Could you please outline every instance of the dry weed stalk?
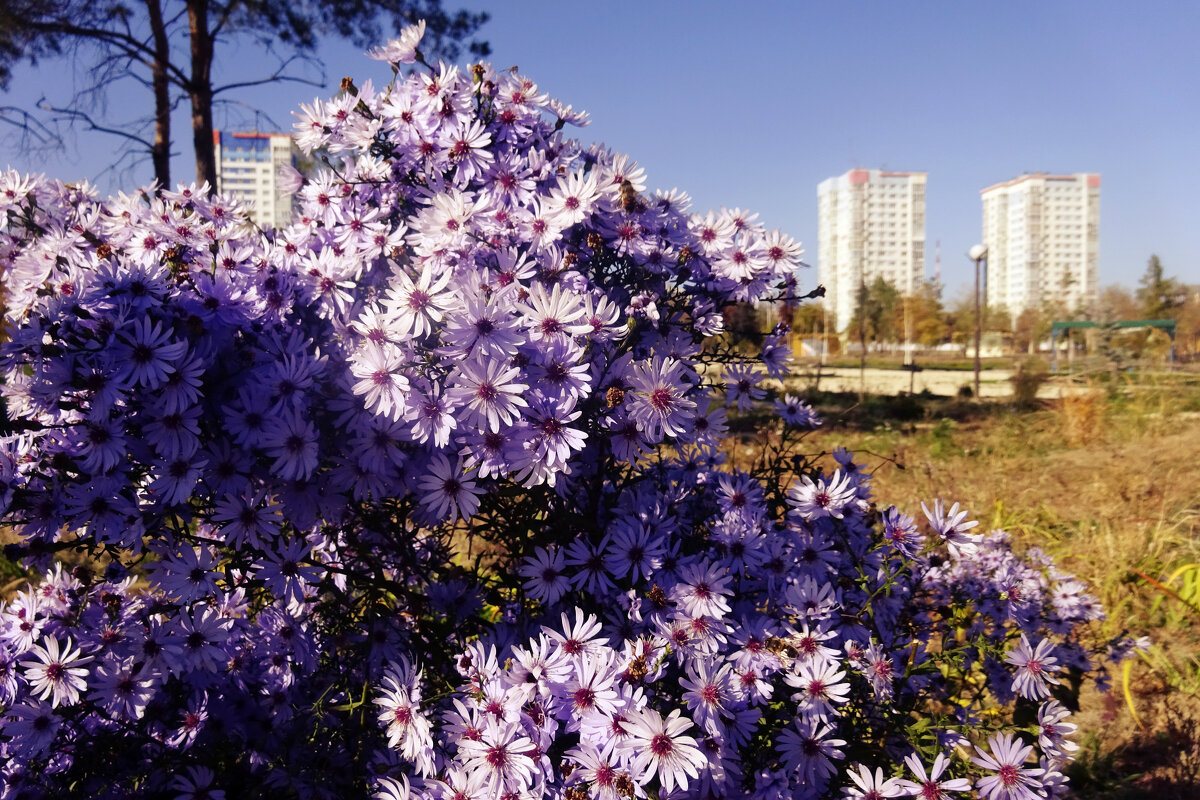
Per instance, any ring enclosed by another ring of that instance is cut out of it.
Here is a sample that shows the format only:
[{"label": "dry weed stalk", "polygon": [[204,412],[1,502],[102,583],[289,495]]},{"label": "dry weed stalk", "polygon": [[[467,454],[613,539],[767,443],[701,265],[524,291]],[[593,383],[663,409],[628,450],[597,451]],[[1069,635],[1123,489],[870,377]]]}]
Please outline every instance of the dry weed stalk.
[{"label": "dry weed stalk", "polygon": [[1059,408],[1059,416],[1063,435],[1070,446],[1077,447],[1089,445],[1100,442],[1104,434],[1105,397],[1095,386],[1089,386],[1089,390],[1085,392],[1060,395]]}]

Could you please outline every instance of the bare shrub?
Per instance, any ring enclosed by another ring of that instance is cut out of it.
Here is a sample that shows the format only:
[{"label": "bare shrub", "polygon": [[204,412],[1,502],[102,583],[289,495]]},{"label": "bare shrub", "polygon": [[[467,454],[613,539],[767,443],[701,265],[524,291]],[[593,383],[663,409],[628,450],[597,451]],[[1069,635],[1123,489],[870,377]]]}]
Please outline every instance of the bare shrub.
[{"label": "bare shrub", "polygon": [[1038,358],[1029,358],[1018,363],[1016,370],[1010,378],[1013,389],[1013,398],[1015,405],[1021,408],[1032,408],[1036,406],[1038,392],[1049,377],[1049,372],[1044,361]]},{"label": "bare shrub", "polygon": [[1067,443],[1075,447],[1089,445],[1102,440],[1104,432],[1104,416],[1106,401],[1103,393],[1091,386],[1087,392],[1066,395],[1061,397],[1058,412],[1062,432]]}]

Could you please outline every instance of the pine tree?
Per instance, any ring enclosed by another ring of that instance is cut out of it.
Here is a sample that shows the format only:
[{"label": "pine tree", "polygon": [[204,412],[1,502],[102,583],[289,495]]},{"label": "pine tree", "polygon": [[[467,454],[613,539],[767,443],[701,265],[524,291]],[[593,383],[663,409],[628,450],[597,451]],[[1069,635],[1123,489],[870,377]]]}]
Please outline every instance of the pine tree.
[{"label": "pine tree", "polygon": [[1179,285],[1175,279],[1166,277],[1164,268],[1158,255],[1151,255],[1145,272],[1139,282],[1140,288],[1135,292],[1144,316],[1148,319],[1158,319],[1173,318],[1173,312],[1182,305],[1183,300]]}]

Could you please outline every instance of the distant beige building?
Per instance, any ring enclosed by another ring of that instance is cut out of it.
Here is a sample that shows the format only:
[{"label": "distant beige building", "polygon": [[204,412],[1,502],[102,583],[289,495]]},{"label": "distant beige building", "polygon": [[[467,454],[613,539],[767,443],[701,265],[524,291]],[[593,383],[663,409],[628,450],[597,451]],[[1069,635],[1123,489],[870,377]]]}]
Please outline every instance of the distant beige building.
[{"label": "distant beige building", "polygon": [[846,328],[855,312],[860,283],[871,285],[879,276],[905,294],[914,292],[925,280],[925,196],[927,173],[856,169],[821,182],[818,187],[818,280],[826,288],[825,307],[829,314],[830,329],[840,331]]},{"label": "distant beige building", "polygon": [[1045,300],[1061,300],[1071,311],[1094,308],[1098,294],[1098,238],[1100,175],[1092,173],[1065,175],[1032,173],[981,190],[983,209],[983,243],[987,248],[986,302],[990,306],[1004,306],[1015,316],[1025,309],[1040,307]]},{"label": "distant beige building", "polygon": [[215,160],[217,165],[217,191],[237,196],[250,207],[251,218],[260,226],[282,228],[290,223],[293,210],[293,197],[277,189],[277,170],[281,164],[295,165],[295,149],[291,135],[274,133],[214,131]]}]

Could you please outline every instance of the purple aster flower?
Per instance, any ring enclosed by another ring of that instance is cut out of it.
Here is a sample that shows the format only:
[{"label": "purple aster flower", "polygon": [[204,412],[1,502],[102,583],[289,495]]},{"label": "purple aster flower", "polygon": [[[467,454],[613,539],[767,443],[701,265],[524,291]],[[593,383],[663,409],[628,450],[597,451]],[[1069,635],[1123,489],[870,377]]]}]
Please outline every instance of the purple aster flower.
[{"label": "purple aster flower", "polygon": [[426,24],[424,20],[420,20],[415,24],[405,27],[397,38],[390,40],[386,45],[370,50],[367,54],[371,59],[382,60],[394,64],[410,64],[416,60],[419,44],[425,32]]},{"label": "purple aster flower", "polygon": [[125,371],[119,379],[151,390],[161,385],[170,373],[175,371],[175,362],[181,359],[187,351],[187,342],[173,341],[171,331],[158,322],[153,322],[148,316],[134,322],[132,331],[120,333],[122,344],[114,355],[114,363],[123,365]]},{"label": "purple aster flower", "polygon": [[245,318],[248,305],[254,301],[254,295],[248,295],[241,287],[236,284],[230,275],[219,273],[215,276],[207,273],[201,273],[193,277],[197,297],[193,309],[199,317],[212,324],[236,325]]},{"label": "purple aster flower", "polygon": [[[765,338],[761,355],[761,360],[769,376],[781,380],[785,377],[792,363],[791,349],[787,341],[788,330],[781,330],[777,327],[775,333]],[[810,407],[789,395],[786,402],[790,405],[794,401],[796,405],[796,413],[800,418],[801,422],[793,422],[784,415],[785,420],[791,424],[797,424],[811,427],[815,427],[821,423]]]},{"label": "purple aster flower", "polygon": [[219,526],[220,533],[231,546],[239,547],[245,542],[262,549],[279,534],[279,527],[282,521],[280,504],[268,497],[265,491],[260,491],[252,495],[236,496],[227,494],[217,501],[211,519],[213,524]]},{"label": "purple aster flower", "polygon": [[789,394],[783,398],[775,400],[775,410],[786,424],[809,428],[818,427],[821,423],[819,418],[810,406],[798,398]]},{"label": "purple aster flower", "polygon": [[443,393],[437,384],[421,380],[421,387],[412,396],[407,418],[410,423],[411,436],[414,441],[440,449],[447,446],[452,432],[457,426],[457,419],[453,413],[454,399]]},{"label": "purple aster flower", "polygon": [[586,615],[580,608],[575,608],[574,623],[566,613],[561,613],[561,632],[543,626],[542,630],[567,656],[594,656],[609,644],[601,635],[602,627],[598,619],[593,615]]},{"label": "purple aster flower", "polygon": [[565,409],[557,403],[543,399],[535,399],[530,405],[528,419],[530,430],[530,437],[526,446],[526,462],[517,466],[517,480],[528,486],[544,483],[554,486],[560,473],[569,474],[568,462],[573,452],[583,448],[588,434],[570,425],[581,417],[582,411],[575,409]]},{"label": "purple aster flower", "polygon": [[[160,502],[167,506],[179,505],[187,502],[207,465],[207,461],[201,458],[179,456],[169,460],[159,460],[154,463],[152,469],[153,478],[148,487],[151,495],[155,496]],[[199,440],[193,440],[197,445]]]},{"label": "purple aster flower", "polygon": [[612,528],[612,546],[606,557],[606,568],[612,574],[621,578],[632,575],[633,581],[648,580],[661,566],[665,550],[664,538],[658,531],[657,526],[645,524],[641,522],[623,521]]},{"label": "purple aster flower", "polygon": [[738,626],[732,640],[739,648],[731,654],[731,660],[737,668],[743,670],[754,669],[766,672],[778,670],[780,663],[778,657],[767,648],[767,639],[778,638],[780,631],[774,621],[767,616],[755,615]]},{"label": "purple aster flower", "polygon": [[436,323],[440,322],[443,314],[451,305],[450,295],[446,290],[453,273],[448,270],[440,271],[439,277],[434,277],[435,268],[430,260],[422,264],[420,273],[415,281],[403,270],[396,270],[394,280],[385,302],[389,315],[389,330],[397,337],[411,336],[418,338],[430,333]]},{"label": "purple aster flower", "polygon": [[795,672],[786,672],[784,678],[786,684],[801,690],[792,696],[793,700],[799,703],[801,713],[823,721],[837,715],[836,706],[846,703],[849,698],[850,686],[846,679],[845,672],[838,669],[838,664],[828,661],[813,660],[799,663]]},{"label": "purple aster flower", "polygon": [[63,719],[54,713],[52,705],[36,700],[11,707],[7,710],[3,727],[4,733],[9,740],[7,746],[13,755],[30,759],[42,757],[49,751],[63,723]]},{"label": "purple aster flower", "polygon": [[681,362],[669,357],[656,356],[649,361],[635,363],[628,378],[633,394],[628,394],[630,406],[629,415],[641,426],[649,442],[657,442],[667,436],[672,438],[686,432],[697,405],[685,396],[688,388],[683,379],[683,366]]},{"label": "purple aster flower", "polygon": [[268,456],[274,459],[271,470],[283,480],[307,480],[317,467],[319,452],[317,430],[297,409],[286,409],[280,415],[270,417],[264,427],[263,445]]},{"label": "purple aster flower", "polygon": [[707,563],[685,565],[681,570],[680,581],[672,590],[672,598],[684,612],[691,616],[723,617],[731,611],[727,597],[732,593],[729,586],[730,576],[719,566]]},{"label": "purple aster flower", "polygon": [[238,392],[238,402],[223,406],[221,410],[226,430],[233,438],[235,443],[244,447],[256,447],[262,442],[264,426],[269,415],[270,401],[265,392],[256,392],[242,387]]},{"label": "purple aster flower", "polygon": [[722,732],[722,717],[732,717],[734,708],[738,705],[732,664],[727,662],[721,663],[712,658],[703,657],[688,661],[684,677],[680,679],[680,685],[684,690],[683,699],[698,724],[712,736]]},{"label": "purple aster flower", "polygon": [[127,444],[124,433],[124,422],[120,419],[103,419],[89,420],[77,429],[77,436],[81,436],[78,446],[79,452],[83,457],[80,465],[89,472],[96,473],[108,472],[125,458]]},{"label": "purple aster flower", "polygon": [[164,384],[160,387],[158,401],[165,413],[180,413],[200,400],[202,380],[205,369],[205,362],[195,353],[187,353],[175,363],[176,370],[168,375]]},{"label": "purple aster flower", "polygon": [[857,496],[855,487],[848,476],[839,469],[830,478],[820,477],[814,482],[808,475],[802,475],[799,483],[794,483],[788,490],[788,500],[794,512],[806,520],[812,520],[830,517],[839,519],[843,518],[845,509]]},{"label": "purple aster flower", "polygon": [[166,655],[174,668],[183,671],[199,670],[214,673],[229,660],[223,646],[229,637],[230,621],[222,619],[210,606],[197,607],[192,613],[183,614],[175,620],[172,627],[174,635],[169,641]]},{"label": "purple aster flower", "polygon": [[491,719],[479,734],[477,739],[459,739],[459,756],[467,770],[480,774],[492,795],[498,797],[510,792],[520,795],[526,791],[534,781],[536,765],[533,759],[534,744],[517,723]]},{"label": "purple aster flower", "polygon": [[965,778],[958,778],[946,780],[940,780],[950,762],[944,753],[938,752],[932,766],[928,773],[917,754],[913,753],[905,758],[905,762],[916,777],[916,781],[903,780],[899,781],[908,795],[926,800],[946,800],[948,792],[968,792],[971,788],[971,782]]},{"label": "purple aster flower", "polygon": [[171,747],[186,749],[190,747],[204,728],[209,718],[206,695],[201,693],[190,700],[178,718],[180,724],[167,736],[167,742]]},{"label": "purple aster flower", "polygon": [[519,368],[507,366],[504,362],[476,357],[460,363],[446,395],[460,408],[463,422],[480,426],[495,432],[519,418],[521,408],[528,406],[522,394],[529,389],[528,385],[517,381],[521,373]]},{"label": "purple aster flower", "polygon": [[411,386],[405,371],[407,362],[400,350],[392,345],[385,343],[380,345],[368,344],[357,352],[351,366],[351,372],[358,380],[351,389],[357,395],[363,395],[367,408],[393,420],[401,420],[408,411],[408,399]]},{"label": "purple aster flower", "polygon": [[551,190],[547,206],[548,213],[556,217],[560,225],[565,228],[582,222],[591,212],[600,193],[595,174],[575,172],[565,177],[559,178],[558,186]]},{"label": "purple aster flower", "polygon": [[189,766],[184,773],[176,775],[172,781],[170,788],[179,793],[174,796],[174,800],[225,800],[226,794],[224,790],[215,788],[216,780],[216,773],[212,769],[201,766]]},{"label": "purple aster flower", "polygon": [[527,450],[526,445],[532,434],[527,424],[520,424],[498,431],[483,431],[472,428],[465,429],[462,433],[461,438],[465,459],[464,463],[466,471],[474,471],[478,478],[500,478],[506,476],[527,460]]},{"label": "purple aster flower", "polygon": [[840,748],[846,744],[845,740],[831,737],[834,727],[812,718],[800,717],[793,727],[785,728],[780,735],[777,749],[788,769],[797,773],[806,784],[824,784],[837,770],[832,760],[844,758],[844,753]]},{"label": "purple aster flower", "polygon": [[563,404],[574,404],[586,396],[591,388],[590,364],[585,357],[585,351],[572,339],[561,337],[539,345],[536,350],[531,347],[525,350],[532,350],[531,359],[527,372],[536,389],[544,396]]},{"label": "purple aster flower", "polygon": [[898,778],[885,778],[883,770],[877,767],[872,774],[869,767],[861,764],[857,764],[846,772],[854,784],[846,787],[846,799],[851,800],[882,800],[904,796],[905,791]]},{"label": "purple aster flower", "polygon": [[[518,152],[509,151],[498,153],[488,171],[487,182],[484,191],[490,194],[494,204],[505,208],[526,206],[533,198],[536,185],[531,176],[530,166],[525,158]],[[497,136],[502,140],[508,138],[514,131],[518,115],[515,109],[509,108],[500,112],[500,121],[503,127]],[[529,129],[522,127],[525,132]]]},{"label": "purple aster flower", "polygon": [[836,571],[837,565],[842,561],[843,553],[827,536],[800,531],[796,536],[793,550],[800,576],[806,577],[819,581],[825,580]]},{"label": "purple aster flower", "polygon": [[548,293],[543,284],[537,283],[530,289],[527,304],[519,308],[526,321],[531,341],[551,341],[564,337],[584,335],[592,328],[584,318],[584,309],[578,296],[565,289],[562,284],[556,283]]},{"label": "purple aster flower", "polygon": [[273,358],[265,372],[265,380],[272,399],[271,412],[292,411],[305,411],[307,406],[307,394],[325,369],[325,359],[308,351],[312,346],[301,340],[299,335],[294,335],[274,345],[282,351]]},{"label": "purple aster flower", "polygon": [[763,238],[762,245],[766,252],[766,257],[778,271],[792,270],[803,265],[800,259],[804,252],[800,243],[780,231],[776,230],[767,232]]},{"label": "purple aster flower", "polygon": [[750,410],[753,405],[765,397],[765,391],[758,383],[760,376],[754,366],[749,363],[732,364],[725,371],[726,395],[726,404],[735,406],[738,411],[743,412]]},{"label": "purple aster flower", "polygon": [[514,355],[524,339],[519,322],[513,314],[507,300],[479,295],[469,295],[460,305],[448,311],[442,337],[449,347],[465,356],[471,355],[494,359],[506,359]]},{"label": "purple aster flower", "polygon": [[17,662],[18,655],[4,642],[0,639],[0,705],[11,706],[22,689],[22,684],[18,677]]},{"label": "purple aster flower", "polygon": [[31,694],[42,700],[51,699],[51,707],[75,704],[79,700],[80,692],[87,687],[86,675],[90,672],[85,665],[92,661],[92,657],[84,656],[78,648],[73,648],[70,637],[61,649],[58,640],[52,636],[44,636],[42,645],[35,645],[29,653],[39,660],[20,661],[20,665],[25,668],[25,679],[30,685]]},{"label": "purple aster flower", "polygon": [[1065,796],[1066,784],[1068,780],[1067,776],[1062,773],[1063,763],[1044,755],[1038,759],[1039,766],[1043,772],[1039,780],[1044,796],[1048,798],[1059,798]]},{"label": "purple aster flower", "polygon": [[1066,721],[1071,713],[1056,700],[1051,699],[1041,705],[1038,712],[1039,734],[1038,743],[1044,753],[1050,757],[1065,761],[1072,758],[1071,754],[1078,750],[1079,745],[1065,738],[1078,730],[1076,725]]},{"label": "purple aster flower", "polygon": [[695,738],[684,734],[692,727],[692,722],[681,715],[678,709],[672,711],[665,719],[652,708],[627,713],[623,727],[627,735],[621,745],[633,754],[630,764],[631,773],[643,786],[656,776],[665,792],[672,793],[677,785],[682,790],[687,791],[689,779],[699,778],[699,770],[706,766],[707,762]]},{"label": "purple aster flower", "polygon": [[164,553],[160,560],[151,564],[153,582],[168,596],[177,598],[185,602],[192,602],[217,593],[216,582],[220,574],[215,570],[219,562],[209,547],[196,548],[184,546],[178,549]]},{"label": "purple aster flower", "polygon": [[491,144],[492,138],[485,128],[484,123],[478,120],[472,120],[456,130],[448,136],[448,156],[455,169],[455,180],[460,186],[482,175],[493,161],[493,154],[486,148]]},{"label": "purple aster flower", "polygon": [[386,472],[391,468],[402,468],[407,462],[408,456],[402,446],[404,439],[404,426],[397,422],[376,417],[357,431],[349,449],[355,456],[356,463],[364,469],[374,472]]},{"label": "purple aster flower", "polygon": [[1015,648],[1005,655],[1005,661],[1017,667],[1012,683],[1012,690],[1027,699],[1040,700],[1051,695],[1047,683],[1059,684],[1059,680],[1052,674],[1058,671],[1058,659],[1051,655],[1055,645],[1048,639],[1042,639],[1035,648],[1030,643],[1026,634],[1022,632],[1020,641]]},{"label": "purple aster flower", "polygon": [[863,653],[861,669],[870,682],[876,698],[885,701],[891,699],[894,689],[893,682],[896,676],[895,664],[893,660],[877,642],[872,641]]},{"label": "purple aster flower", "polygon": [[320,581],[324,571],[321,567],[312,564],[312,545],[306,539],[297,537],[287,541],[278,541],[266,550],[264,560],[260,561],[254,572],[255,579],[263,582],[264,587],[283,603],[293,613],[298,613],[307,601],[306,592],[309,586]]},{"label": "purple aster flower", "polygon": [[509,690],[521,696],[520,703],[524,705],[536,699],[550,698],[554,694],[561,695],[564,686],[571,679],[580,660],[567,654],[543,632],[529,642],[529,647],[514,647],[512,651],[513,665],[502,677]]},{"label": "purple aster flower", "polygon": [[981,540],[978,535],[966,534],[967,531],[979,525],[978,521],[966,521],[968,513],[965,509],[960,512],[958,503],[954,503],[948,511],[944,509],[943,500],[937,499],[932,510],[922,503],[922,509],[929,521],[931,527],[935,533],[950,545],[968,548],[975,546]]},{"label": "purple aster flower", "polygon": [[98,477],[86,483],[70,487],[66,498],[65,511],[73,517],[73,523],[80,528],[85,528],[97,541],[115,543],[127,548],[140,539],[141,533],[138,526],[130,523],[139,519],[136,508],[129,498],[130,491],[122,475],[116,475]]},{"label": "purple aster flower", "polygon": [[161,458],[169,462],[188,459],[199,449],[199,420],[201,409],[197,406],[192,406],[181,412],[165,413],[160,409],[152,408],[150,418],[143,429],[144,439],[153,446]]},{"label": "purple aster flower", "polygon": [[995,773],[978,780],[975,786],[986,800],[1036,800],[1044,796],[1039,778],[1043,774],[1043,769],[1023,767],[1027,759],[1033,751],[1033,745],[1026,745],[1018,738],[1009,733],[995,734],[989,740],[990,754],[976,746],[977,756],[971,758],[974,763]]},{"label": "purple aster flower", "polygon": [[574,675],[563,684],[561,688],[563,702],[559,707],[558,717],[565,722],[565,730],[570,731],[578,730],[582,719],[597,714],[610,718],[618,709],[620,702],[614,683],[619,676],[616,667],[616,654],[610,649],[605,648],[579,658],[575,660]]},{"label": "purple aster flower", "polygon": [[437,520],[469,519],[478,510],[480,493],[473,480],[466,480],[463,461],[460,457],[452,464],[444,454],[436,453],[427,466],[428,474],[421,478],[418,484],[421,505],[431,512]]},{"label": "purple aster flower", "polygon": [[810,624],[807,620],[802,622],[799,630],[792,633],[790,640],[797,652],[797,659],[802,662],[823,663],[836,663],[839,655],[837,650],[829,647],[824,643],[835,638],[838,634],[837,629],[827,630],[821,626],[810,628]]},{"label": "purple aster flower", "polygon": [[605,295],[597,297],[589,294],[584,297],[585,311],[584,316],[591,328],[589,337],[595,340],[607,341],[622,338],[626,330],[625,326],[621,322],[621,309]]},{"label": "purple aster flower", "polygon": [[569,588],[569,581],[564,573],[565,565],[563,552],[557,548],[548,549],[539,546],[533,555],[529,556],[517,571],[525,578],[524,589],[529,596],[550,605],[556,603]]},{"label": "purple aster flower", "polygon": [[719,216],[710,210],[703,219],[698,215],[693,216],[689,221],[689,228],[696,234],[704,251],[708,254],[715,254],[732,246],[736,229],[731,219],[724,216]]},{"label": "purple aster flower", "polygon": [[399,751],[400,755],[416,767],[418,774],[429,776],[434,774],[432,727],[429,720],[420,709],[421,691],[421,671],[415,669],[404,658],[400,662],[391,664],[382,681],[383,694],[374,700],[374,704],[380,707],[378,721],[387,728],[388,746]]},{"label": "purple aster flower", "polygon": [[891,506],[883,513],[883,531],[884,539],[888,542],[903,556],[907,558],[913,558],[919,553],[924,543],[924,536],[919,533],[913,517],[903,514],[895,506]]},{"label": "purple aster flower", "polygon": [[372,796],[373,800],[411,800],[412,796],[411,788],[407,776],[402,774],[398,777],[384,776],[376,779],[377,789]]},{"label": "purple aster flower", "polygon": [[603,424],[609,435],[609,441],[614,458],[624,463],[635,464],[653,451],[647,442],[639,425],[622,406],[605,417]]},{"label": "purple aster flower", "polygon": [[728,415],[725,407],[717,403],[712,403],[706,412],[698,412],[692,419],[690,433],[683,438],[700,445],[718,446],[720,442],[724,440],[728,433]]},{"label": "purple aster flower", "polygon": [[631,781],[631,777],[626,770],[625,761],[619,756],[617,739],[611,738],[598,748],[592,742],[582,739],[580,744],[565,753],[564,758],[569,759],[577,765],[570,777],[570,781],[573,786],[587,786],[588,796],[593,800],[621,800],[624,796],[621,792],[621,780]]},{"label": "purple aster flower", "polygon": [[455,800],[485,800],[488,796],[488,774],[483,771],[474,771],[459,767],[457,764],[451,764],[446,770],[440,781],[428,781],[426,785],[435,791],[440,792],[442,797],[451,798]]},{"label": "purple aster flower", "polygon": [[106,710],[127,720],[140,719],[155,692],[157,677],[152,670],[145,670],[132,656],[121,660],[106,660],[99,663],[94,673],[88,699]]}]

